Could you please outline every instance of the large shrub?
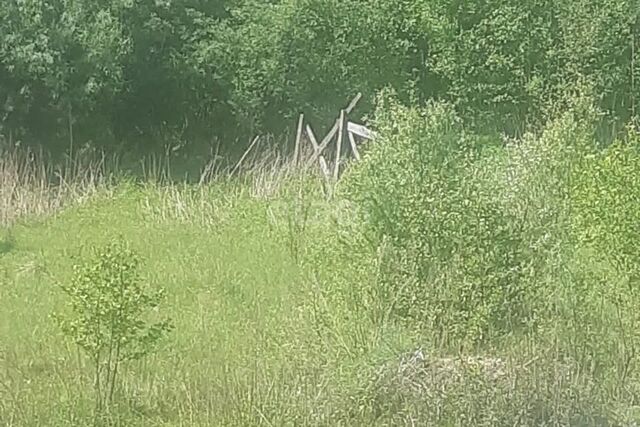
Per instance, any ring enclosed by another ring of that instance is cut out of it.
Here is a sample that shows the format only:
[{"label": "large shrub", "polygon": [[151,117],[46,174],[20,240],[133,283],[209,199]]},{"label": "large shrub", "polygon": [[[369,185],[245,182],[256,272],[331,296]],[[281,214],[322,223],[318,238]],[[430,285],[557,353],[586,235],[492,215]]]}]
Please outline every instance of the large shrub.
[{"label": "large shrub", "polygon": [[352,200],[360,211],[366,234],[374,248],[385,247],[388,261],[377,285],[386,289],[381,295],[392,305],[394,314],[418,326],[437,331],[444,337],[480,339],[496,328],[500,329],[520,322],[524,290],[520,287],[521,261],[517,255],[521,243],[515,229],[517,225],[492,197],[491,190],[483,185],[482,171],[478,166],[481,153],[476,145],[477,139],[466,133],[451,107],[443,104],[431,104],[425,109],[404,107],[386,98],[379,107],[377,121],[380,136],[362,163],[353,168],[346,180],[347,197]]},{"label": "large shrub", "polygon": [[631,126],[626,136],[602,150],[593,152],[582,160],[580,168],[576,171],[572,188],[573,236],[579,250],[573,274],[575,299],[582,303],[571,312],[578,324],[573,324],[573,340],[584,344],[586,356],[596,364],[607,364],[606,375],[616,391],[621,391],[638,396],[636,367],[640,348],[639,319],[637,309],[640,299],[640,249],[637,243],[640,238],[640,191],[637,185],[640,179],[640,140],[636,128]]},{"label": "large shrub", "polygon": [[595,113],[588,102],[580,101],[568,112],[549,122],[541,133],[527,135],[515,141],[488,141],[469,132],[449,105],[431,102],[426,108],[407,108],[384,94],[376,114],[379,137],[367,152],[363,161],[350,169],[344,183],[345,195],[357,209],[363,240],[346,240],[349,251],[367,252],[377,259],[378,275],[364,291],[378,295],[378,303],[396,317],[448,339],[478,341],[525,327],[540,326],[538,320],[552,311],[547,303],[575,252],[575,243],[570,230],[572,219],[572,190],[584,156],[595,149],[594,134]]}]

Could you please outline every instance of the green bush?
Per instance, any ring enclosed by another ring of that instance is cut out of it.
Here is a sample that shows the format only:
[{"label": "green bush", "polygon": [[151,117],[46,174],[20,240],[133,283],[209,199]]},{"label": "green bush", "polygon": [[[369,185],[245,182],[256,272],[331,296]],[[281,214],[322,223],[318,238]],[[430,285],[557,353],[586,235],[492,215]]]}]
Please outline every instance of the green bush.
[{"label": "green bush", "polygon": [[469,132],[449,105],[433,102],[425,108],[407,108],[383,94],[376,114],[379,137],[365,155],[364,161],[353,166],[346,176],[344,194],[357,208],[363,239],[346,240],[352,251],[367,252],[378,260],[378,275],[373,286],[381,304],[399,318],[407,320],[419,328],[434,331],[443,339],[479,341],[539,325],[538,319],[550,313],[547,304],[550,291],[573,257],[575,250],[571,234],[571,189],[584,156],[595,149],[594,138],[596,116],[588,101],[580,100],[572,110],[549,122],[539,135],[528,134],[518,141],[490,142]]},{"label": "green bush", "polygon": [[379,285],[387,290],[379,294],[393,304],[393,313],[419,327],[437,331],[444,338],[481,340],[492,330],[504,330],[523,320],[519,317],[524,292],[519,281],[521,259],[517,256],[521,243],[516,228],[518,224],[492,197],[492,191],[479,179],[483,171],[478,166],[481,155],[474,136],[466,133],[451,107],[441,104],[431,104],[424,109],[402,107],[392,100],[384,98],[379,106],[377,126],[380,136],[361,164],[354,166],[346,179],[346,195],[359,209],[366,234],[374,249],[384,247],[387,254]]},{"label": "green bush", "polygon": [[635,129],[630,128],[626,140],[618,140],[600,152],[595,153],[588,157],[576,178],[576,185],[574,189],[575,229],[578,239],[583,245],[592,247],[614,264],[618,270],[628,272],[630,280],[640,280],[640,248],[637,244],[640,234],[640,203],[640,190],[636,184],[640,178],[640,138]]},{"label": "green bush", "polygon": [[[635,127],[629,127],[628,135],[600,151],[594,151],[583,159],[580,169],[576,172],[572,192],[573,225],[571,231],[579,249],[577,265],[574,273],[575,279],[579,286],[575,291],[581,304],[574,312],[582,322],[575,326],[575,339],[583,341],[585,347],[589,349],[590,358],[598,363],[608,364],[607,375],[617,391],[631,387],[635,396],[639,391],[630,378],[637,378],[634,368],[638,361],[637,354],[640,347],[640,318],[636,312],[640,302],[640,249],[637,243],[640,238],[640,191],[637,184],[640,177],[640,139]],[[609,325],[605,331],[584,331],[584,324]]]}]

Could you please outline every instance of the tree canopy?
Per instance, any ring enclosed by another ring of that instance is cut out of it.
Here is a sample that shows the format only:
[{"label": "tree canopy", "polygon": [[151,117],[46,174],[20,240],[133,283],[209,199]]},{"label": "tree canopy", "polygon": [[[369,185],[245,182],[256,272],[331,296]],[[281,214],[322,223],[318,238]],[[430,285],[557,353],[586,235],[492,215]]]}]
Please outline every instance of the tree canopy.
[{"label": "tree canopy", "polygon": [[187,129],[197,134],[220,135],[278,131],[289,126],[293,116],[302,111],[316,120],[325,120],[359,90],[369,99],[382,88],[391,87],[402,97],[420,102],[438,98],[453,103],[465,119],[509,131],[543,116],[550,106],[559,104],[577,81],[588,82],[603,108],[612,118],[625,119],[638,109],[638,0],[576,0],[572,2],[495,0],[217,0],[6,0],[0,10],[0,131],[46,143],[67,135],[70,119],[81,138],[99,143],[125,142],[139,136],[155,137],[170,129]]}]

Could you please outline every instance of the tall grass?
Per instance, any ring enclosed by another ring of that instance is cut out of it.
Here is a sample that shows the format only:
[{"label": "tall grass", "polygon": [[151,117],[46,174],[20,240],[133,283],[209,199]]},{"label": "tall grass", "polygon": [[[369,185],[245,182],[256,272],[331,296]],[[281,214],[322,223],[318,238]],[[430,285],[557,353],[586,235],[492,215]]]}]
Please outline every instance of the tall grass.
[{"label": "tall grass", "polygon": [[[18,147],[0,148],[0,225],[8,226],[23,218],[41,217],[54,214],[66,207],[83,201],[102,190],[113,188],[114,184],[128,177],[133,177],[137,182],[155,185],[166,197],[162,215],[179,216],[181,211],[188,215],[184,210],[196,193],[206,193],[211,182],[224,183],[228,189],[247,190],[255,197],[270,198],[301,172],[298,162],[269,145],[274,142],[266,137],[265,147],[252,151],[242,163],[232,164],[222,162],[219,156],[215,156],[200,169],[198,185],[192,185],[173,173],[171,154],[146,156],[135,165],[135,171],[130,167],[121,166],[116,155],[110,155],[94,150],[77,151],[73,156],[55,160],[42,150]],[[200,212],[203,216],[209,209],[203,204],[199,204]],[[192,190],[182,192],[181,188]]]},{"label": "tall grass", "polygon": [[106,157],[102,155],[78,153],[72,158],[59,162],[53,162],[43,151],[26,148],[9,147],[0,149],[0,225],[7,226],[22,218],[54,214],[70,204],[81,202],[100,189],[105,187],[109,180],[106,164]]}]

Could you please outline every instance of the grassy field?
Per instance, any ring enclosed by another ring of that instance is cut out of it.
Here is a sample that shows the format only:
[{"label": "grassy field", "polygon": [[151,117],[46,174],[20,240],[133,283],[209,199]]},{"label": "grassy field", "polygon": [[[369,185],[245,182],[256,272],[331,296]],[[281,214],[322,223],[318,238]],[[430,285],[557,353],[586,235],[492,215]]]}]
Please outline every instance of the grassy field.
[{"label": "grassy field", "polygon": [[[327,200],[320,179],[283,164],[257,167],[233,178],[222,176],[198,185],[107,177],[101,163],[78,168],[55,186],[44,179],[52,171],[34,167],[17,154],[0,159],[0,201],[3,211],[0,238],[0,424],[10,426],[95,425],[91,369],[81,352],[63,336],[50,315],[64,309],[64,296],[58,285],[70,281],[73,266],[90,249],[115,239],[127,242],[143,259],[143,277],[153,287],[165,287],[168,296],[160,310],[172,318],[175,328],[152,356],[125,366],[115,402],[101,424],[122,426],[441,425],[631,425],[638,420],[637,339],[633,292],[613,293],[609,290],[628,282],[620,272],[585,247],[573,252],[570,269],[551,269],[549,257],[541,274],[517,277],[523,284],[540,283],[535,315],[527,317],[533,326],[500,326],[475,314],[489,308],[472,300],[463,307],[449,305],[454,320],[434,324],[430,313],[417,315],[399,311],[408,297],[410,306],[439,307],[435,301],[396,285],[408,277],[400,268],[406,258],[393,258],[389,268],[382,243],[370,253],[353,249],[369,244],[356,237],[361,224],[346,190]],[[518,158],[524,145],[477,162],[496,176],[507,158]],[[480,339],[453,338],[462,329],[490,331]],[[447,276],[466,284],[475,270],[460,278],[447,271],[433,280],[445,287]],[[366,165],[347,178],[347,187],[368,170]],[[468,263],[481,262],[470,255],[485,249],[479,244],[466,258]],[[385,188],[384,193],[404,201],[395,188]],[[540,181],[540,193],[550,197],[548,185]],[[488,282],[498,272],[482,268]],[[502,197],[501,189],[493,186],[490,197]],[[473,183],[488,178],[476,171]],[[555,127],[548,133],[555,139],[560,133]],[[515,180],[505,188],[515,192]],[[542,170],[531,182],[549,173]],[[375,151],[367,162],[376,162]],[[372,180],[371,194],[378,190]]]},{"label": "grassy field", "polygon": [[[257,178],[245,184],[224,183],[201,187],[124,184],[95,190],[89,198],[54,214],[24,218],[3,231],[1,260],[0,327],[2,364],[0,418],[9,425],[78,425],[91,419],[90,374],[76,350],[61,337],[49,315],[60,308],[62,294],[55,285],[69,280],[74,256],[81,256],[87,247],[104,244],[116,236],[126,240],[144,259],[144,275],[151,284],[165,287],[169,296],[165,308],[179,333],[173,334],[159,355],[132,368],[131,378],[126,374],[123,387],[128,399],[117,416],[122,424],[175,425],[242,424],[291,420],[291,412],[305,413],[317,409],[304,386],[322,370],[322,349],[316,348],[318,356],[309,361],[312,332],[308,328],[309,313],[304,310],[307,291],[304,272],[289,249],[288,197],[286,188],[276,189],[278,193],[266,199],[258,193],[269,186]],[[328,212],[316,211],[311,225],[319,232],[326,224]]]}]

